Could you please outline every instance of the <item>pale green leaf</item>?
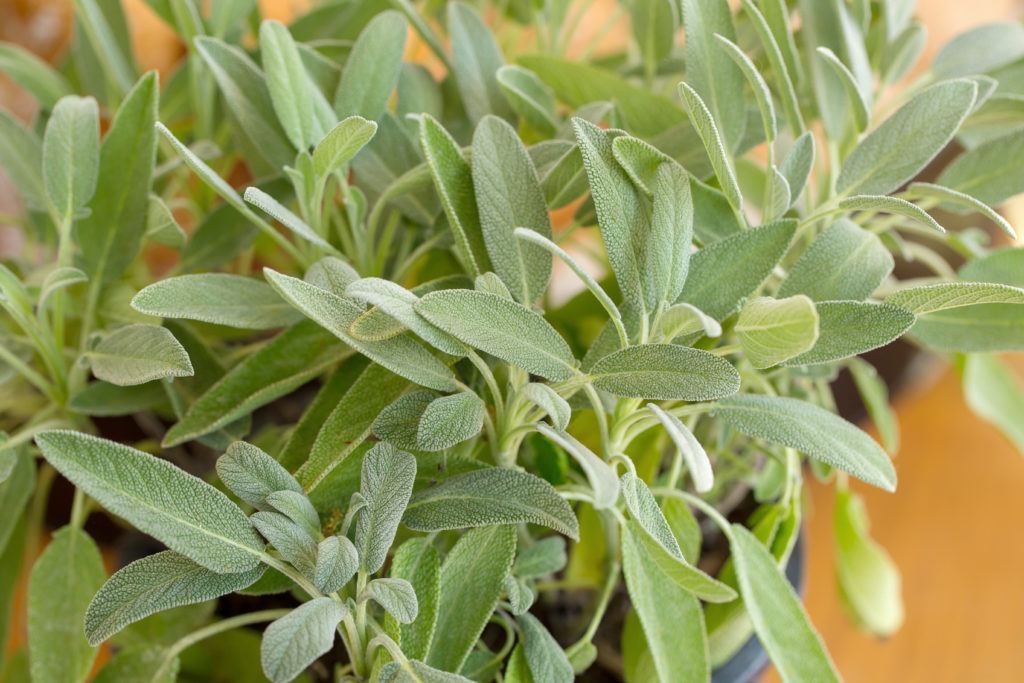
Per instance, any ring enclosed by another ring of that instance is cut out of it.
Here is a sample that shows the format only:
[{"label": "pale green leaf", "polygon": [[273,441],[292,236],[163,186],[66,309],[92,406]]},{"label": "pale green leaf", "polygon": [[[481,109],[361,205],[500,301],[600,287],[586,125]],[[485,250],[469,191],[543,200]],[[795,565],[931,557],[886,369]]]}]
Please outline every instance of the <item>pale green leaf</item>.
[{"label": "pale green leaf", "polygon": [[393,617],[401,624],[411,624],[416,618],[418,614],[418,605],[417,598],[414,588],[407,580],[398,578],[380,578],[371,580],[357,597],[357,602],[373,600],[383,607],[387,613]]},{"label": "pale green leaf", "polygon": [[913,182],[906,191],[907,195],[916,198],[934,198],[975,211],[992,221],[1014,240],[1016,237],[1016,233],[1007,221],[986,204],[965,193],[938,185],[929,183]]},{"label": "pale green leaf", "polygon": [[678,88],[681,98],[685,104],[693,126],[698,132],[710,159],[722,190],[736,212],[741,212],[743,207],[742,198],[733,167],[713,118],[705,103],[697,92],[682,81]]},{"label": "pale green leaf", "polygon": [[447,27],[451,43],[452,54],[451,67],[462,103],[471,125],[476,125],[485,115],[494,114],[506,120],[512,120],[512,111],[497,81],[497,72],[504,64],[502,53],[490,31],[475,9],[466,3],[457,1],[447,4]]},{"label": "pale green leaf", "polygon": [[166,278],[141,290],[132,300],[132,308],[146,314],[160,317],[189,319],[246,329],[267,329],[287,326],[302,319],[301,315],[264,282],[246,277],[221,273],[207,273]]},{"label": "pale green leaf", "polygon": [[508,65],[497,69],[496,79],[511,107],[532,128],[545,135],[554,135],[559,127],[555,112],[555,100],[553,91],[531,71],[520,66]]},{"label": "pale green leaf", "polygon": [[644,290],[648,307],[653,309],[663,302],[674,302],[683,289],[689,272],[693,234],[694,209],[691,197],[689,177],[677,164],[662,164],[657,168],[653,189],[654,198],[652,215],[646,241],[641,250],[639,266],[644,277]]},{"label": "pale green leaf", "polygon": [[920,317],[909,331],[916,339],[934,348],[947,351],[976,352],[1024,351],[1024,305],[995,303],[991,304],[979,304],[930,313]]},{"label": "pale green leaf", "polygon": [[861,398],[879,434],[883,444],[889,453],[895,453],[899,448],[899,426],[895,412],[890,404],[888,389],[884,380],[877,372],[874,367],[862,359],[855,357],[847,360],[847,365]]},{"label": "pale green leaf", "polygon": [[304,280],[309,283],[334,294],[343,297],[348,286],[360,277],[352,266],[339,258],[332,256],[327,256],[309,267],[304,276]]},{"label": "pale green leaf", "polygon": [[421,418],[428,405],[440,396],[432,391],[420,390],[403,395],[382,410],[373,421],[373,434],[380,439],[400,448],[415,450],[418,446],[417,436]]},{"label": "pale green leaf", "polygon": [[40,288],[37,306],[37,310],[46,310],[47,299],[55,292],[66,288],[78,283],[87,281],[88,277],[84,272],[77,268],[69,267],[58,267],[48,273]]},{"label": "pale green leaf", "polygon": [[185,232],[175,218],[173,214],[161,198],[155,195],[150,195],[147,208],[145,236],[157,243],[169,246],[180,251],[184,248],[188,238]]},{"label": "pale green leaf", "polygon": [[646,406],[660,421],[682,456],[693,482],[695,490],[699,493],[706,493],[712,489],[714,476],[709,458],[700,443],[688,428],[674,415],[665,411],[655,404],[651,403]]},{"label": "pale green leaf", "polygon": [[438,397],[430,402],[425,408],[419,420],[416,436],[416,442],[419,449],[427,451],[440,451],[477,436],[482,428],[486,409],[484,402],[475,394],[470,392],[461,392],[448,396]]},{"label": "pale green leaf", "polygon": [[268,500],[269,495],[278,491],[302,492],[302,488],[292,475],[273,458],[257,447],[248,443],[240,441],[230,445],[225,453],[216,461],[216,471],[223,484],[243,501],[259,510],[270,510],[273,506]]},{"label": "pale green leaf", "polygon": [[575,678],[573,670],[564,650],[540,621],[529,612],[518,615],[516,619],[522,631],[522,642],[527,662],[534,681],[541,681],[553,683],[571,683]]},{"label": "pale green leaf", "polygon": [[[466,350],[463,344],[445,332],[437,328],[416,312],[415,305],[419,299],[415,294],[395,283],[379,278],[364,278],[352,282],[345,290],[345,296],[367,303],[382,311],[399,323],[416,333],[419,337],[433,346],[449,354],[459,356],[465,355]],[[354,322],[351,331],[354,337],[361,322],[367,321],[369,311]]]},{"label": "pale green leaf", "polygon": [[0,109],[0,161],[9,177],[28,207],[39,210],[45,210],[48,205],[46,191],[42,176],[42,144],[36,133],[25,126],[20,121],[5,110]]},{"label": "pale green leaf", "polygon": [[404,669],[402,663],[392,661],[380,669],[379,683],[472,683],[472,680],[461,675],[439,670],[429,666],[421,661],[411,658]]},{"label": "pale green leaf", "polygon": [[848,301],[821,302],[816,305],[819,321],[819,333],[817,341],[812,349],[786,361],[786,365],[816,364],[839,360],[863,353],[890,343],[908,331],[914,323],[916,317],[905,309],[888,304]]},{"label": "pale green leaf", "polygon": [[719,322],[691,304],[679,303],[667,308],[662,316],[661,323],[664,340],[670,340],[700,332],[704,336],[716,338],[721,336],[722,330]]},{"label": "pale green leaf", "polygon": [[744,77],[749,84],[755,97],[765,131],[765,139],[769,144],[773,144],[777,135],[777,127],[774,107],[770,90],[754,64],[741,48],[732,41],[719,33],[715,33],[714,37],[723,51],[727,54],[741,71]]},{"label": "pale green leaf", "polygon": [[136,385],[164,377],[180,377],[193,375],[194,371],[188,355],[182,346],[166,328],[145,324],[134,324],[119,328],[104,338],[86,353],[94,375],[99,379],[121,386]]},{"label": "pale green leaf", "polygon": [[358,115],[370,121],[377,121],[385,110],[398,79],[406,40],[407,23],[399,12],[385,10],[376,15],[361,32],[348,58],[334,97],[334,108],[340,118]]},{"label": "pale green leaf", "polygon": [[301,527],[313,538],[318,538],[321,531],[320,517],[305,494],[289,489],[272,491],[266,497],[266,501],[272,509],[284,515]]},{"label": "pale green leaf", "polygon": [[546,412],[556,430],[564,431],[568,425],[571,415],[571,408],[568,402],[547,384],[531,382],[520,387],[520,393]]},{"label": "pale green leaf", "polygon": [[836,55],[833,51],[826,47],[820,46],[815,49],[820,58],[829,66],[840,81],[845,91],[849,108],[852,112],[856,130],[858,134],[868,128],[870,124],[870,105],[864,94],[860,89],[856,79],[849,69]]},{"label": "pale green leaf", "polygon": [[413,538],[403,543],[396,551],[392,561],[390,573],[391,577],[405,579],[411,583],[417,596],[418,612],[416,619],[410,624],[397,624],[402,649],[409,657],[421,659],[426,657],[434,631],[439,609],[440,560],[438,554],[427,538]]},{"label": "pale green leaf", "polygon": [[945,229],[925,211],[917,205],[899,197],[866,195],[858,195],[842,199],[839,203],[840,209],[873,212],[883,212],[908,217],[940,233],[944,233]]},{"label": "pale green leaf", "polygon": [[796,295],[783,299],[774,299],[767,297],[757,297],[748,301],[741,310],[734,328],[744,353],[754,367],[761,369],[771,367],[808,351],[815,345],[819,331],[819,322],[814,303],[805,295]]},{"label": "pale green leaf", "polygon": [[779,170],[789,186],[791,203],[797,200],[805,188],[813,168],[816,154],[813,133],[807,132],[795,140],[789,152],[783,160]]},{"label": "pale green leaf", "polygon": [[414,456],[385,443],[378,443],[364,455],[360,491],[367,505],[359,512],[355,534],[355,544],[359,550],[362,564],[369,573],[376,573],[383,565],[410,498],[417,469]]},{"label": "pale green leaf", "polygon": [[941,282],[933,284],[910,287],[898,290],[885,299],[885,303],[901,307],[917,315],[922,315],[937,311],[983,303],[1001,303],[1024,304],[1024,289],[993,283],[959,282]]},{"label": "pale green leaf", "polygon": [[931,69],[937,79],[944,79],[975,74],[982,74],[1024,57],[1024,29],[1019,22],[1007,21],[987,24],[962,32],[944,45],[932,62]]},{"label": "pale green leaf", "polygon": [[818,235],[794,266],[778,291],[778,296],[783,297],[805,294],[815,301],[864,300],[873,293],[894,268],[893,258],[878,237],[846,219],[839,219]]},{"label": "pale green leaf", "polygon": [[731,395],[739,389],[740,381],[739,374],[727,360],[708,352],[670,344],[645,344],[625,348],[605,356],[591,368],[590,375],[595,386],[618,396],[664,400],[705,401]]},{"label": "pale green leaf", "polygon": [[783,5],[777,0],[770,0],[762,5],[768,12],[774,23],[770,25],[767,19],[751,0],[742,0],[741,4],[759,38],[775,77],[776,83],[780,91],[780,98],[784,112],[794,136],[800,136],[805,133],[805,126],[800,110],[793,82],[801,80],[802,74],[795,56],[795,46]]},{"label": "pale green leaf", "polygon": [[1007,199],[1024,191],[1024,136],[1019,135],[1019,131],[1013,131],[980,144],[957,157],[942,171],[937,180],[938,184],[969,195],[990,206],[999,205]]},{"label": "pale green leaf", "polygon": [[271,623],[264,632],[260,650],[262,667],[266,676],[275,683],[288,683],[333,646],[336,627],[346,615],[347,609],[344,604],[327,597],[317,597],[303,604],[288,614]]},{"label": "pale green leaf", "polygon": [[339,592],[359,570],[359,554],[353,543],[345,536],[332,535],[326,538],[318,544],[314,581],[318,589],[325,593]]},{"label": "pale green leaf", "polygon": [[99,170],[99,117],[98,106],[95,99],[71,95],[61,99],[54,108],[47,123],[42,145],[42,172],[47,194],[53,206],[67,220],[81,212],[92,197],[96,188]]},{"label": "pale green leaf", "polygon": [[313,153],[313,166],[318,176],[324,177],[333,172],[340,169],[360,151],[373,137],[377,129],[377,124],[360,116],[351,116],[339,122],[316,146]]},{"label": "pale green leaf", "polygon": [[307,530],[284,515],[276,512],[259,511],[250,516],[250,520],[253,526],[282,557],[302,574],[308,578],[314,577],[318,546],[316,541]]},{"label": "pale green leaf", "polygon": [[1019,452],[1024,456],[1024,387],[1010,366],[995,356],[984,354],[968,354],[965,359],[962,380],[965,399],[972,411],[994,425],[1012,442]]},{"label": "pale green leaf", "polygon": [[73,94],[72,88],[62,74],[32,52],[14,43],[0,42],[0,71],[31,93],[44,109],[52,109],[62,97]]},{"label": "pale green leaf", "polygon": [[529,578],[543,576],[560,571],[565,568],[567,562],[566,543],[562,536],[550,536],[539,540],[527,547],[520,547],[517,554],[512,570],[517,576]]},{"label": "pale green leaf", "polygon": [[606,509],[616,504],[619,496],[619,482],[614,469],[573,436],[563,431],[557,431],[542,423],[536,423],[537,431],[562,448],[577,462],[586,476],[593,494],[592,504],[595,509]]},{"label": "pale green leaf", "polygon": [[256,187],[247,187],[244,193],[244,201],[257,207],[280,222],[291,231],[308,241],[324,248],[331,252],[338,253],[332,245],[319,235],[300,218],[268,194]]},{"label": "pale green leaf", "polygon": [[322,134],[314,117],[312,86],[304,68],[298,49],[287,28],[277,20],[266,20],[261,23],[259,31],[259,41],[263,67],[271,101],[275,112],[293,146],[300,151],[308,148]]}]

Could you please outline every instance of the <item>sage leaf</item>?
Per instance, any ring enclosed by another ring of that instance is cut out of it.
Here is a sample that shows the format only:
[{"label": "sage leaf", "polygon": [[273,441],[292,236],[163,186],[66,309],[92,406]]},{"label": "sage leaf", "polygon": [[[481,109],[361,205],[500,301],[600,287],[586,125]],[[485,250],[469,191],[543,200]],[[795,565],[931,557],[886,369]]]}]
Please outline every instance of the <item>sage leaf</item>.
[{"label": "sage leaf", "polygon": [[778,291],[778,296],[785,297],[804,294],[816,301],[863,300],[870,296],[893,270],[894,259],[877,236],[846,219],[839,219],[828,226],[822,233],[818,235],[793,267]]},{"label": "sage leaf", "polygon": [[706,681],[709,676],[708,648],[703,616],[699,600],[676,584],[656,566],[639,539],[640,532],[633,523],[622,527],[621,540],[624,572],[630,599],[640,619],[648,647],[652,655],[658,680],[664,683],[680,681]]},{"label": "sage leaf", "polygon": [[77,268],[69,267],[58,267],[49,272],[40,287],[37,306],[37,310],[45,310],[48,297],[55,292],[81,282],[86,282],[89,278],[84,272]]},{"label": "sage leaf", "polygon": [[848,473],[868,483],[890,491],[896,488],[896,473],[887,455],[872,438],[852,424],[821,407],[794,398],[756,395],[742,395],[723,399],[714,413],[736,430],[744,434],[790,447]]},{"label": "sage leaf", "polygon": [[91,382],[83,389],[72,395],[68,402],[68,408],[86,415],[103,416],[116,416],[129,415],[141,410],[151,409],[167,402],[167,395],[162,383],[156,381],[129,387],[122,387],[103,381]]},{"label": "sage leaf", "polygon": [[555,99],[553,91],[530,70],[516,65],[506,65],[496,71],[496,79],[512,109],[532,128],[547,136],[552,136],[557,132],[558,122],[555,113]]},{"label": "sage leaf", "polygon": [[567,563],[566,546],[564,538],[557,536],[550,536],[539,540],[527,547],[520,547],[513,566],[513,571],[517,576],[529,578],[543,576],[562,570]]},{"label": "sage leaf", "polygon": [[737,310],[743,300],[756,290],[770,274],[787,250],[795,231],[796,220],[783,219],[757,228],[736,234],[704,247],[693,255],[687,280],[678,301],[691,304],[717,320],[721,321]]},{"label": "sage leaf", "polygon": [[679,171],[683,170],[675,160],[649,143],[626,134],[615,137],[612,141],[612,153],[616,161],[626,173],[635,186],[648,196],[654,196],[653,188],[656,174],[661,165],[665,163],[676,166]]},{"label": "sage leaf", "polygon": [[47,461],[67,478],[113,513],[127,520],[140,530],[153,536],[175,550],[207,568],[218,573],[237,573],[255,569],[263,546],[243,513],[227,496],[200,479],[186,473],[170,463],[133,448],[80,433],[68,431],[47,431],[36,435],[36,442]]},{"label": "sage leaf", "polygon": [[[575,360],[567,343],[543,317],[523,305],[487,293],[465,290],[447,290],[428,293],[414,305],[415,311],[435,325],[463,342],[551,381],[564,381],[575,375]],[[515,330],[516,334],[508,335],[507,330]]]},{"label": "sage leaf", "polygon": [[975,259],[967,263],[960,269],[959,274],[961,280],[978,282],[999,283],[1024,289],[1024,249],[1017,247],[1005,247],[996,250],[983,257]]},{"label": "sage leaf", "polygon": [[69,220],[83,209],[92,197],[96,188],[99,168],[99,115],[96,100],[71,95],[58,102],[51,113],[43,139],[42,148],[42,173],[48,197],[60,215]]},{"label": "sage leaf", "polygon": [[645,406],[659,419],[682,456],[693,481],[695,490],[699,493],[705,493],[711,490],[713,486],[713,473],[710,461],[703,447],[689,429],[674,415],[652,403]]},{"label": "sage leaf", "polygon": [[879,212],[884,212],[908,217],[941,233],[945,232],[944,228],[926,212],[917,205],[898,197],[863,195],[858,195],[842,199],[839,203],[840,209]]},{"label": "sage leaf", "polygon": [[885,298],[885,303],[901,307],[916,315],[922,315],[937,311],[984,303],[1001,303],[1024,304],[1024,289],[993,283],[953,282],[942,282],[933,284],[910,287],[896,291]]},{"label": "sage leaf", "polygon": [[942,171],[936,182],[941,185],[972,196],[987,205],[994,206],[1001,204],[1010,197],[1024,191],[1024,165],[1021,161],[1024,150],[1024,140],[1013,131],[982,143],[957,157]]},{"label": "sage leaf", "polygon": [[257,187],[248,187],[243,195],[244,201],[257,207],[274,218],[291,231],[302,238],[331,252],[337,253],[334,247],[310,227],[301,219],[271,196]]},{"label": "sage leaf", "polygon": [[303,277],[306,282],[339,296],[343,297],[349,284],[360,278],[358,274],[349,264],[334,256],[327,256],[309,267]]},{"label": "sage leaf", "polygon": [[[415,304],[419,299],[415,294],[395,283],[379,278],[364,278],[352,282],[345,290],[345,296],[356,300],[365,302],[381,310],[412,331],[436,348],[452,355],[460,356],[465,355],[466,349],[459,341],[430,323],[415,311]],[[353,325],[353,329],[366,317],[360,317]]]},{"label": "sage leaf", "polygon": [[547,251],[531,243],[522,243],[514,235],[515,228],[520,227],[532,230],[547,238],[552,236],[551,224],[543,193],[526,149],[513,128],[497,116],[485,116],[478,124],[473,136],[471,170],[480,223],[488,255],[495,271],[519,302],[529,306],[537,301],[546,288],[551,272],[552,257]]},{"label": "sage leaf", "polygon": [[271,623],[264,632],[260,650],[262,667],[266,676],[275,683],[286,683],[294,679],[319,657],[331,649],[334,641],[335,629],[348,612],[344,604],[327,597],[317,597],[303,604],[288,614]]},{"label": "sage leaf", "polygon": [[681,98],[685,104],[693,126],[698,132],[710,159],[712,166],[724,193],[730,204],[736,212],[742,211],[742,197],[730,159],[726,152],[723,141],[713,118],[704,101],[696,91],[682,81],[678,88]]},{"label": "sage leaf", "polygon": [[439,588],[439,611],[429,652],[426,660],[429,665],[447,671],[459,671],[466,660],[491,616],[503,591],[504,581],[511,567],[516,546],[515,528],[507,524],[474,529],[461,536],[447,556],[441,568]]},{"label": "sage leaf", "polygon": [[313,111],[313,95],[310,81],[303,66],[299,51],[287,28],[277,20],[266,20],[261,23],[259,31],[259,41],[263,67],[266,75],[266,81],[272,105],[283,128],[293,146],[298,150],[307,149],[323,131],[318,131]]},{"label": "sage leaf", "polygon": [[962,380],[965,399],[973,412],[994,425],[1014,444],[1018,451],[1024,454],[1024,429],[1021,424],[1020,416],[1024,410],[1024,388],[1015,378],[1013,370],[996,356],[985,354],[967,354],[964,363]]},{"label": "sage leaf", "polygon": [[536,427],[539,432],[554,443],[562,447],[579,465],[588,479],[593,495],[592,505],[596,509],[605,509],[617,504],[619,493],[619,482],[614,469],[574,437],[562,430],[557,431],[542,423],[537,423]]},{"label": "sage leaf", "polygon": [[401,544],[396,551],[392,561],[390,575],[395,578],[404,579],[411,583],[417,596],[418,612],[414,621],[409,624],[397,624],[400,635],[400,643],[403,651],[412,658],[421,659],[425,658],[432,639],[439,610],[440,559],[437,552],[426,538],[412,538]]},{"label": "sage leaf", "polygon": [[486,525],[510,525],[528,522],[543,525],[573,538],[578,538],[579,528],[575,515],[568,504],[547,481],[526,472],[494,467],[454,475],[433,486],[416,492],[410,500],[402,520],[408,528],[419,531],[434,531]]},{"label": "sage leaf", "polygon": [[150,195],[147,210],[145,236],[157,243],[169,246],[180,251],[184,249],[188,238],[171,211],[163,200],[155,195]]},{"label": "sage leaf", "polygon": [[850,491],[839,491],[836,497],[833,519],[835,539],[837,577],[845,604],[850,607],[858,622],[874,634],[883,637],[889,636],[901,626],[904,617],[899,570],[884,549],[870,537],[867,514],[862,497]]},{"label": "sage leaf", "polygon": [[786,365],[816,364],[839,360],[863,353],[890,343],[911,328],[915,321],[915,316],[904,309],[888,304],[847,301],[821,302],[816,305],[819,321],[819,337],[812,349],[786,361]]},{"label": "sage leaf", "polygon": [[860,195],[885,195],[897,188],[920,171],[949,141],[973,107],[977,91],[977,84],[971,80],[960,79],[938,83],[921,92],[884,121],[857,145],[843,163],[837,182],[837,191],[841,196]]},{"label": "sage leaf", "polygon": [[907,195],[914,197],[929,198],[934,198],[975,211],[992,221],[1014,240],[1017,234],[1006,220],[986,204],[965,193],[938,185],[929,183],[913,182],[907,190]]},{"label": "sage leaf", "polygon": [[[796,50],[792,34],[788,26],[788,17],[781,4],[776,0],[760,3],[772,21],[771,25],[766,17],[751,0],[742,0],[741,4],[759,38],[775,77],[780,94],[780,98],[784,112],[794,136],[802,136],[805,132],[805,125],[801,115],[794,85],[802,79],[802,72],[799,61],[795,58]],[[794,200],[798,193],[794,187]]]},{"label": "sage leaf", "polygon": [[315,576],[317,543],[307,530],[284,515],[276,512],[258,511],[250,517],[251,523],[262,536],[279,552],[281,556],[308,578]]},{"label": "sage leaf", "polygon": [[119,328],[104,338],[86,354],[90,361],[93,373],[97,378],[121,386],[137,385],[164,377],[192,376],[194,372],[187,353],[167,328],[144,324],[134,324]]},{"label": "sage leaf", "polygon": [[658,167],[655,178],[653,208],[649,234],[639,264],[645,279],[646,302],[649,308],[656,308],[657,304],[664,302],[674,302],[683,289],[689,272],[693,234],[693,206],[688,175],[676,164],[663,164]]},{"label": "sage leaf", "polygon": [[860,88],[854,75],[832,50],[823,46],[818,46],[815,51],[819,56],[832,70],[841,83],[846,93],[847,101],[852,112],[856,130],[859,134],[870,126],[870,105]]},{"label": "sage leaf", "polygon": [[592,367],[590,373],[594,386],[618,396],[662,400],[705,401],[733,394],[739,389],[740,381],[738,372],[728,361],[708,352],[670,344],[644,344],[625,348],[605,356]]},{"label": "sage leaf", "polygon": [[671,306],[664,311],[661,322],[662,332],[665,339],[670,340],[700,332],[702,336],[717,338],[721,336],[722,330],[719,322],[691,304],[682,303]]},{"label": "sage leaf", "polygon": [[508,604],[509,602],[509,610],[513,615],[518,616],[528,612],[536,598],[536,594],[524,580],[510,573],[505,580],[504,590]]},{"label": "sage leaf", "polygon": [[419,449],[427,451],[442,451],[479,434],[483,424],[486,408],[485,403],[475,394],[468,391],[434,399],[425,408],[418,422],[416,441]]},{"label": "sage leaf", "polygon": [[790,196],[791,204],[797,200],[806,186],[814,165],[816,155],[814,137],[812,133],[806,132],[795,140],[791,149],[783,160],[779,170],[785,179],[790,189]]},{"label": "sage leaf", "polygon": [[267,500],[271,493],[281,491],[289,491],[301,494],[302,488],[292,475],[276,460],[257,447],[248,443],[239,441],[230,445],[225,453],[216,461],[216,471],[223,484],[243,501],[259,510],[271,510],[274,506]]},{"label": "sage leaf", "polygon": [[461,675],[439,670],[429,666],[416,659],[409,659],[407,667],[403,669],[401,663],[393,661],[382,667],[379,679],[380,683],[468,683],[473,681]]},{"label": "sage leaf", "polygon": [[359,569],[359,554],[353,543],[345,536],[332,535],[327,537],[318,544],[314,581],[317,588],[324,593],[331,593],[340,591],[351,579]]},{"label": "sage leaf", "polygon": [[43,108],[52,110],[62,97],[73,94],[72,88],[62,74],[32,52],[14,43],[2,42],[0,46],[0,71],[31,93]]},{"label": "sage leaf", "polygon": [[490,30],[473,7],[461,1],[449,3],[447,7],[447,25],[452,51],[451,67],[459,93],[470,124],[475,125],[488,114],[493,114],[507,120],[512,120],[512,111],[502,92],[497,80],[497,72],[504,64],[502,53]]},{"label": "sage leaf", "polygon": [[351,116],[341,121],[325,135],[323,139],[317,143],[313,153],[313,167],[318,176],[324,177],[333,172],[340,169],[350,160],[372,139],[377,129],[377,123],[360,116]]},{"label": "sage leaf", "polygon": [[159,317],[182,318],[246,329],[267,329],[286,326],[301,320],[302,316],[286,302],[266,283],[246,277],[221,273],[184,275],[159,281],[141,290],[132,300],[132,307],[140,312]]},{"label": "sage leaf", "polygon": [[319,516],[309,500],[304,493],[286,489],[272,492],[266,496],[266,502],[275,510],[283,514],[302,528],[314,539],[319,537],[321,528]]},{"label": "sage leaf", "polygon": [[520,387],[520,393],[546,412],[556,430],[562,431],[566,429],[571,417],[571,409],[569,403],[547,384],[531,382]]},{"label": "sage leaf", "polygon": [[98,645],[131,624],[153,614],[176,607],[204,602],[250,586],[263,575],[265,569],[262,565],[245,572],[226,574],[216,573],[173,551],[162,551],[135,561],[119,570],[105,582],[92,599],[85,614],[85,633],[90,645]]},{"label": "sage leaf", "polygon": [[417,437],[421,418],[428,405],[440,396],[434,392],[424,390],[409,393],[401,396],[382,410],[372,423],[373,434],[380,439],[400,448],[415,450],[419,446]]},{"label": "sage leaf", "polygon": [[378,120],[385,110],[399,77],[407,32],[407,24],[402,15],[395,11],[385,10],[374,17],[361,32],[350,53],[334,96],[334,109],[340,118],[358,115],[370,121]]},{"label": "sage leaf", "polygon": [[379,443],[367,452],[363,459],[360,491],[366,502],[357,519],[355,543],[360,552],[362,564],[369,573],[376,573],[383,565],[412,493],[416,472],[416,461],[413,456],[386,443]]},{"label": "sage leaf", "polygon": [[719,46],[730,58],[740,70],[746,80],[750,85],[760,113],[765,132],[765,139],[769,144],[773,144],[777,136],[777,128],[775,112],[771,94],[766,83],[754,64],[736,43],[719,33],[713,35]]},{"label": "sage leaf", "polygon": [[990,304],[979,304],[947,310],[938,311],[920,316],[909,332],[918,340],[936,349],[968,353],[979,352],[1024,351],[1024,305],[994,303]]},{"label": "sage leaf", "polygon": [[797,295],[777,300],[767,297],[757,297],[748,301],[740,312],[735,328],[736,333],[744,353],[754,367],[761,369],[771,367],[808,351],[815,346],[819,332],[819,318],[813,302],[805,295]]},{"label": "sage leaf", "polygon": [[847,360],[848,368],[863,402],[878,432],[885,449],[892,454],[899,450],[899,426],[894,410],[890,404],[888,389],[885,382],[879,375],[873,366],[859,358],[855,357]]},{"label": "sage leaf", "polygon": [[90,599],[103,583],[106,575],[99,549],[90,537],[82,530],[67,526],[58,530],[33,567],[29,580],[27,599],[30,667],[33,681],[85,681],[97,652],[86,639],[82,624]]},{"label": "sage leaf", "polygon": [[530,613],[526,612],[515,617],[522,631],[522,642],[526,659],[534,681],[549,681],[553,683],[570,683],[576,678],[565,652],[543,624]]},{"label": "sage leaf", "polygon": [[410,624],[416,619],[418,612],[417,596],[413,587],[408,581],[398,578],[378,578],[370,581],[359,595],[357,601],[374,600],[401,624]]},{"label": "sage leaf", "polygon": [[1024,57],[1024,29],[1016,22],[997,22],[976,27],[961,33],[945,44],[936,56],[931,66],[932,71],[938,79],[944,79],[975,74],[982,74]]},{"label": "sage leaf", "polygon": [[45,187],[42,176],[42,144],[35,132],[27,128],[17,119],[5,110],[0,110],[0,160],[15,186],[28,207],[43,211],[49,206]]}]

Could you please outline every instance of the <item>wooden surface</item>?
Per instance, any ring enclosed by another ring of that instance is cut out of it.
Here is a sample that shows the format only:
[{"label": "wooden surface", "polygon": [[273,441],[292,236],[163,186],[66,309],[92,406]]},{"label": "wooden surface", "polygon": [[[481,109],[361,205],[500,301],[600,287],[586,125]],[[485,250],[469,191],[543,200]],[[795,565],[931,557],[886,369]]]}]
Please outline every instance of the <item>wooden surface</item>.
[{"label": "wooden surface", "polygon": [[[902,630],[885,642],[857,631],[843,613],[835,586],[831,523],[833,491],[831,485],[810,484],[811,506],[808,513],[809,577],[806,606],[843,676],[849,682],[1007,683],[1024,680],[1024,544],[1020,528],[1024,515],[1024,458],[995,429],[967,411],[954,370],[939,364],[931,378],[896,400],[903,444],[895,462],[900,482],[895,496],[867,486],[854,487],[865,496],[875,537],[890,553],[902,572],[906,620]],[[1024,354],[1008,355],[1024,380]],[[779,680],[773,672],[765,681]]]}]

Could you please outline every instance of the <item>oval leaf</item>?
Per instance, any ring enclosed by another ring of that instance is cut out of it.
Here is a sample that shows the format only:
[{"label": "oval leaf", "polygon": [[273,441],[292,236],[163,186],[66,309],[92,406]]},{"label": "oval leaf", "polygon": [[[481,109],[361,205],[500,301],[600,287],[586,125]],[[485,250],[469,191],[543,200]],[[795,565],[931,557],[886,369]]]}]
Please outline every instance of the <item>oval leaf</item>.
[{"label": "oval leaf", "polygon": [[618,396],[663,400],[705,401],[731,395],[738,391],[740,384],[739,374],[729,362],[720,357],[705,351],[669,344],[644,344],[619,350],[599,360],[590,371],[594,386]]}]

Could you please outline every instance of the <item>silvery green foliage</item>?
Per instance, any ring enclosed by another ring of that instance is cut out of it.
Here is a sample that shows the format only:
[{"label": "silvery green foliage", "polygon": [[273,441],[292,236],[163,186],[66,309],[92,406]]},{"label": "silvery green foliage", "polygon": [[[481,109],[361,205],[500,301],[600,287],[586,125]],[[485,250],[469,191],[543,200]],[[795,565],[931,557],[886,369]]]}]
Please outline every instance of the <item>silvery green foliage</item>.
[{"label": "silvery green foliage", "polygon": [[[756,631],[784,680],[834,680],[838,674],[782,574],[800,529],[804,461],[822,478],[834,468],[885,490],[897,485],[889,455],[863,432],[837,416],[830,381],[846,367],[889,453],[899,440],[884,381],[859,355],[901,338],[955,356],[970,407],[1022,445],[1024,390],[993,353],[1024,349],[1024,249],[997,244],[981,225],[1016,234],[994,207],[1024,190],[1024,140],[1019,99],[1024,30],[1013,21],[970,29],[946,45],[912,88],[893,86],[914,65],[926,41],[910,0],[847,3],[840,0],[632,0],[622,5],[635,43],[599,61],[564,58],[576,21],[567,3],[359,2],[322,3],[287,25],[264,17],[254,0],[224,0],[203,14],[195,2],[149,3],[189,49],[167,83],[137,71],[122,3],[81,0],[66,61],[58,69],[12,45],[0,44],[0,69],[40,102],[34,121],[0,112],[0,162],[24,202],[25,249],[0,265],[0,381],[13,397],[0,420],[0,572],[12,575],[38,535],[32,447],[78,488],[71,518],[32,569],[27,610],[29,664],[36,679],[83,681],[100,643],[114,636],[121,648],[95,680],[195,678],[181,650],[231,627],[268,622],[260,658],[269,679],[292,680],[319,657],[357,681],[566,681],[597,663],[594,622],[563,652],[538,616],[563,580],[596,582],[586,613],[599,620],[623,580],[634,609],[621,638],[627,680],[702,681]],[[898,572],[871,534],[861,505],[838,477],[836,579],[857,622],[885,637],[903,620]],[[87,497],[170,548],[118,570],[100,589],[102,566],[83,525],[92,507]],[[210,621],[209,601],[234,590],[257,596],[289,592],[302,605]],[[701,530],[696,509],[729,540],[732,556],[714,577],[700,570]],[[131,416],[147,435],[134,448],[107,440],[103,416]],[[747,491],[756,508],[744,528],[723,521],[736,491]],[[215,450],[222,493],[203,470],[200,447]],[[507,634],[500,650],[480,637],[490,622]],[[945,165],[932,183],[918,177],[940,157]],[[905,261],[922,276],[905,280]]]}]

